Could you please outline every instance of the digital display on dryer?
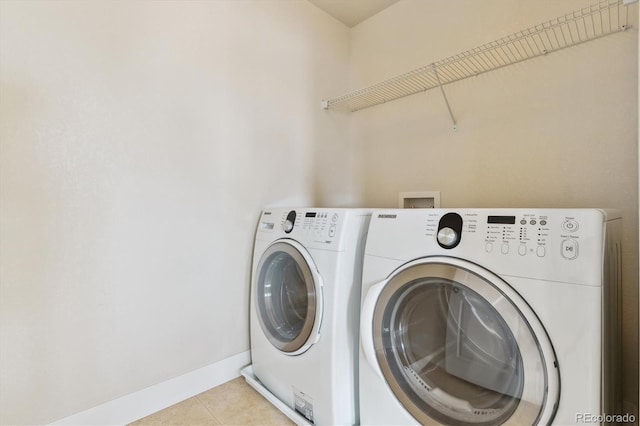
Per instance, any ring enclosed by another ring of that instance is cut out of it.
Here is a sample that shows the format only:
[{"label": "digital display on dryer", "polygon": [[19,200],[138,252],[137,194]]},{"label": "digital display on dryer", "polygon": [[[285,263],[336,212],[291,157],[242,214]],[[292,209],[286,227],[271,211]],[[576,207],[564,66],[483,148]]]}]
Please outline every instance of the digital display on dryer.
[{"label": "digital display on dryer", "polygon": [[515,216],[488,216],[487,223],[490,224],[515,224],[515,220],[516,220]]},{"label": "digital display on dryer", "polygon": [[315,218],[317,214],[316,212],[307,212],[305,215],[306,218]]}]

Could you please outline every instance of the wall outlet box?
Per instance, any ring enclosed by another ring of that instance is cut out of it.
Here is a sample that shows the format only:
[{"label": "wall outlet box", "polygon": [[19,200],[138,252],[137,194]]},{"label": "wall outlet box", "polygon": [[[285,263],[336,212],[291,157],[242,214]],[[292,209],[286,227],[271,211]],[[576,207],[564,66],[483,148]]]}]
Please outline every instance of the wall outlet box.
[{"label": "wall outlet box", "polygon": [[421,192],[401,192],[399,195],[399,208],[440,208],[440,191],[423,191]]}]

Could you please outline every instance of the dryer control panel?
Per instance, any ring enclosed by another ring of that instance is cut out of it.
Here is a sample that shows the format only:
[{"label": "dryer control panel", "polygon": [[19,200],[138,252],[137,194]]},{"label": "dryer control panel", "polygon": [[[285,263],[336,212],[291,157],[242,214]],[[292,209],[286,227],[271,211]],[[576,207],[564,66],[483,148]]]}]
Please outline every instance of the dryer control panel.
[{"label": "dryer control panel", "polygon": [[578,259],[581,236],[579,232],[579,217],[572,215],[555,215],[528,213],[523,213],[518,216],[513,215],[505,216],[488,216],[487,220],[485,240],[485,251],[490,252],[499,249],[501,254],[507,254],[512,250],[520,256],[534,255],[538,257],[544,257],[548,255],[548,251],[559,253],[561,257],[567,260]]},{"label": "dryer control panel", "polygon": [[559,244],[558,252],[565,260],[573,260],[578,258],[580,249],[580,217],[575,215],[563,215],[532,213],[521,212],[517,215],[480,215],[468,213],[464,214],[467,226],[461,214],[449,212],[438,219],[436,239],[440,246],[446,249],[451,249],[457,246],[461,240],[464,226],[464,234],[474,234],[481,233],[484,238],[484,249],[487,253],[498,252],[505,255],[515,251],[520,256],[532,256],[543,257],[547,256],[549,245]]},{"label": "dryer control panel", "polygon": [[602,274],[605,228],[607,221],[618,218],[598,209],[403,209],[377,212],[373,214],[365,254],[409,261],[420,257],[443,255],[469,260],[485,267],[497,273],[586,284],[590,281],[595,282]]}]

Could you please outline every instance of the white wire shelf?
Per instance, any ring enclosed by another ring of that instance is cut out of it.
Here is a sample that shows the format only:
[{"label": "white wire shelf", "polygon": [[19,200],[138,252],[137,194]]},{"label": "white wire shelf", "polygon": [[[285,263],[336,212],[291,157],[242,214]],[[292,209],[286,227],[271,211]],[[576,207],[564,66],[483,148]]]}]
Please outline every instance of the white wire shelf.
[{"label": "white wire shelf", "polygon": [[[324,109],[345,109],[353,112],[373,106],[439,87],[444,95],[443,85],[487,72],[622,31],[628,29],[628,0],[604,0],[591,5],[499,39],[378,83],[332,99],[321,101]],[[447,106],[455,127],[455,120],[447,101]]]}]

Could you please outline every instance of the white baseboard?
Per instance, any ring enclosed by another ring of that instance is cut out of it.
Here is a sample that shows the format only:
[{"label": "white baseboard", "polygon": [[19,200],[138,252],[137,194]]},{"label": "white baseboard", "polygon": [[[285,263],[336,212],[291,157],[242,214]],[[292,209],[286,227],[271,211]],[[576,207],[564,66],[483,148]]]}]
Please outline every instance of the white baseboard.
[{"label": "white baseboard", "polygon": [[245,351],[215,363],[183,375],[108,402],[98,406],[56,421],[51,425],[125,425],[168,407],[235,378],[240,376],[240,369],[250,363],[250,351]]}]

